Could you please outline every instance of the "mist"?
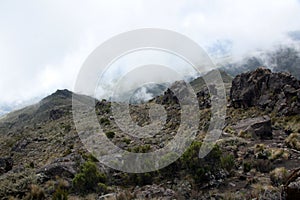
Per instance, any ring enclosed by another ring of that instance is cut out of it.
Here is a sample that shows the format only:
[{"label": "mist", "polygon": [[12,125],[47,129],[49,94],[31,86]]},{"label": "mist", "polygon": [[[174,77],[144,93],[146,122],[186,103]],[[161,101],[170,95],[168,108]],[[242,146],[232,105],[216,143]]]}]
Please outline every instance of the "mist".
[{"label": "mist", "polygon": [[[222,63],[236,61],[265,50],[271,51],[274,46],[284,44],[294,44],[299,42],[300,20],[300,2],[296,0],[277,1],[271,0],[261,1],[257,0],[245,1],[226,0],[222,1],[214,0],[210,1],[200,0],[183,1],[175,0],[158,1],[136,0],[124,2],[120,0],[104,1],[89,0],[84,2],[80,1],[43,1],[39,2],[31,0],[25,2],[12,0],[12,1],[0,1],[0,94],[0,110],[3,105],[23,105],[48,95],[59,89],[65,89],[73,90],[78,73],[82,65],[90,53],[98,46],[113,36],[130,30],[148,27],[167,29],[176,31],[187,36],[199,44],[209,55],[218,68]],[[114,80],[121,76],[125,63],[121,63],[111,74],[111,78],[96,90],[105,97],[105,93],[113,87]],[[197,76],[191,71],[182,75],[187,79]],[[178,61],[170,59],[166,64],[173,66]],[[157,80],[160,82],[168,82],[174,80]],[[182,65],[184,69],[190,69],[190,67]]]}]

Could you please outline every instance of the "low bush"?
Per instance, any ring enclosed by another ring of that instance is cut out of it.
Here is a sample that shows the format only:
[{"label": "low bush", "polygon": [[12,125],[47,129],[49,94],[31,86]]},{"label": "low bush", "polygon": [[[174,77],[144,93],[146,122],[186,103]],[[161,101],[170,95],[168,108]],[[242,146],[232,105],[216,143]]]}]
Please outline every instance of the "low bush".
[{"label": "low bush", "polygon": [[109,125],[110,125],[110,123],[109,119],[105,118],[101,118],[100,120],[100,124],[102,125],[106,125],[104,126]]},{"label": "low bush", "polygon": [[133,148],[133,152],[136,153],[146,153],[150,151],[151,147],[150,145],[140,145],[142,146],[137,146]]},{"label": "low bush", "polygon": [[153,180],[153,175],[152,177],[151,173],[142,173],[138,174],[132,174],[129,176],[132,181],[134,185],[138,185],[140,186],[152,184]]},{"label": "low bush", "polygon": [[257,159],[254,164],[255,168],[259,171],[263,173],[267,173],[271,171],[274,167],[272,163],[268,160],[261,159]]},{"label": "low bush", "polygon": [[52,199],[53,200],[68,200],[68,193],[67,191],[60,188],[57,188],[53,194]]},{"label": "low bush", "polygon": [[65,180],[60,178],[61,177],[57,177],[57,185],[55,187],[55,191],[52,196],[52,200],[67,200],[68,198],[68,191],[67,191],[69,187],[69,185],[68,181]]},{"label": "low bush", "polygon": [[230,173],[235,166],[234,156],[230,154],[226,155],[225,155],[221,157],[221,164],[222,168],[223,168],[228,172]]},{"label": "low bush", "polygon": [[25,200],[43,200],[45,199],[45,195],[44,190],[37,185],[31,185],[30,187],[30,191],[25,198]]},{"label": "low bush", "polygon": [[[73,188],[81,193],[94,192],[106,192],[105,187],[102,187],[104,185],[101,185],[100,183],[105,184],[106,180],[106,176],[102,173],[99,172],[95,163],[90,161],[86,161],[81,167],[80,173],[76,174],[73,180]],[[100,184],[101,188],[99,187],[99,183]]]},{"label": "low bush", "polygon": [[283,167],[279,168],[277,168],[270,172],[270,178],[273,185],[278,186],[284,184],[284,183],[286,180],[288,176],[288,171]]},{"label": "low bush", "polygon": [[243,162],[243,171],[246,173],[250,171],[251,171],[251,170],[253,166],[254,165],[250,162],[248,161],[244,161],[246,162]]},{"label": "low bush", "polygon": [[221,167],[220,159],[222,154],[221,151],[217,145],[214,146],[208,155],[203,158],[199,158],[199,151],[201,147],[202,143],[197,141],[194,141],[184,154],[182,156],[180,159],[181,166],[188,171],[189,174],[194,178],[195,182],[199,183],[204,181],[208,181],[209,179],[208,174],[213,174],[217,172]]},{"label": "low bush", "polygon": [[285,142],[288,147],[298,150],[300,150],[300,134],[298,133],[294,133],[290,134],[286,139]]},{"label": "low bush", "polygon": [[105,133],[107,137],[107,138],[112,139],[115,137],[115,133],[111,131]]}]

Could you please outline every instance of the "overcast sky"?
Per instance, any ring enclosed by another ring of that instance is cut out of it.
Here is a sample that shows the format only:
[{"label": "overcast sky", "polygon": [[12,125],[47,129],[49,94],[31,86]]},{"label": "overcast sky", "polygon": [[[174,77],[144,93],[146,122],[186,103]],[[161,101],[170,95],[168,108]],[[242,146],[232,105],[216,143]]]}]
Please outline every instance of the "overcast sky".
[{"label": "overcast sky", "polygon": [[35,0],[20,1],[12,0],[0,0],[0,103],[20,102],[43,96],[53,92],[57,89],[67,88],[72,90],[76,76],[83,62],[94,49],[104,41],[117,34],[134,29],[148,27],[170,29],[186,35],[207,49],[221,42],[230,43],[230,53],[237,56],[254,50],[258,48],[266,48],[274,44],[288,41],[287,32],[300,30],[300,0],[251,0],[247,1],[235,0],[116,0],[96,0],[92,1],[66,0],[62,1],[56,0],[47,0],[43,1]]}]

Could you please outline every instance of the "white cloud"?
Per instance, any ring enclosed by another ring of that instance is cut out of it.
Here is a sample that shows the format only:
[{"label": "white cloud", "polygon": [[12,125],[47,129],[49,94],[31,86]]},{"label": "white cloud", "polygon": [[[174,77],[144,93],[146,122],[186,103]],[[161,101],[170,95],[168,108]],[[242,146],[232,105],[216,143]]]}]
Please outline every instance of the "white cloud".
[{"label": "white cloud", "polygon": [[284,42],[286,38],[285,33],[289,31],[300,30],[300,3],[296,0],[253,0],[249,1],[227,0],[192,0],[188,1],[174,0],[159,1],[155,0],[136,0],[126,1],[120,0],[100,1],[96,0],[84,1],[75,0],[60,1],[56,0],[40,1],[33,0],[29,1],[17,1],[13,0],[0,2],[0,102],[11,102],[30,99],[34,97],[48,94],[59,88],[65,88],[72,89],[78,71],[83,61],[94,48],[112,36],[128,30],[147,27],[164,28],[180,32],[188,36],[203,46],[208,46],[220,39],[232,41],[232,53],[237,56],[259,48],[265,48],[277,42]]}]

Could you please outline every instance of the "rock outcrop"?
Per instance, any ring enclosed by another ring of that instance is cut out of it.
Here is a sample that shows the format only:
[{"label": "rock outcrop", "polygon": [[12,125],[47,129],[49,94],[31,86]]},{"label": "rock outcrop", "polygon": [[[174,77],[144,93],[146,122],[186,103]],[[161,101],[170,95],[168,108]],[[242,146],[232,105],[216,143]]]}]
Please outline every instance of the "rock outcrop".
[{"label": "rock outcrop", "polygon": [[232,82],[232,87],[230,93],[230,105],[236,108],[246,108],[255,106],[261,109],[269,111],[275,111],[279,115],[291,115],[300,114],[300,81],[288,73],[272,73],[271,70],[262,67],[250,72],[244,73],[240,75],[236,76]]}]

